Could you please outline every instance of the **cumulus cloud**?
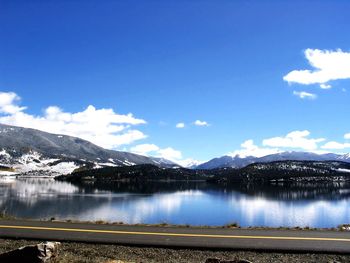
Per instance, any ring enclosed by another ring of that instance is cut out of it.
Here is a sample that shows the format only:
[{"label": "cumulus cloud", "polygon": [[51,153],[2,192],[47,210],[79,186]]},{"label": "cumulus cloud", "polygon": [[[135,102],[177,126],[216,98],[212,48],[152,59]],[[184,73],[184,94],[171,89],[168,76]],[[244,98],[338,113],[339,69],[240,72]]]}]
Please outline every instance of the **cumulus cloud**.
[{"label": "cumulus cloud", "polygon": [[166,147],[168,148],[160,149],[157,151],[160,157],[164,158],[170,160],[171,160],[175,162],[178,160],[182,159],[182,155],[181,151],[173,149],[172,147]]},{"label": "cumulus cloud", "polygon": [[312,93],[310,93],[303,91],[299,92],[297,91],[293,91],[293,95],[297,96],[302,99],[310,99],[312,100],[317,98],[317,95]]},{"label": "cumulus cloud", "polygon": [[318,143],[325,141],[325,139],[323,138],[316,138],[318,139],[309,138],[310,132],[306,130],[302,130],[304,131],[294,131],[289,133],[285,136],[281,137],[275,137],[263,140],[263,145],[265,146],[283,148],[299,148],[303,150],[316,150],[318,147]]},{"label": "cumulus cloud", "polygon": [[37,129],[52,133],[61,134],[79,137],[92,142],[100,146],[107,148],[116,148],[122,145],[129,144],[133,142],[147,137],[144,133],[131,127],[136,125],[145,124],[145,120],[136,118],[131,114],[118,114],[112,109],[97,109],[91,105],[82,111],[73,113],[67,112],[56,106],[50,106],[45,109],[42,115],[38,116],[32,115],[25,112],[26,107],[22,107],[18,106],[20,99],[18,95],[12,92],[0,92],[0,122],[5,124]]},{"label": "cumulus cloud", "polygon": [[322,83],[321,85],[320,83],[320,87],[323,89],[329,89],[333,87],[331,85]]},{"label": "cumulus cloud", "polygon": [[130,149],[133,152],[142,155],[147,155],[151,152],[154,152],[159,150],[159,147],[157,145],[153,144],[140,144],[135,146]]},{"label": "cumulus cloud", "polygon": [[209,125],[206,121],[196,120],[194,123],[194,125],[199,126],[209,126]]},{"label": "cumulus cloud", "polygon": [[185,127],[185,123],[181,122],[176,124],[176,128],[184,128]]},{"label": "cumulus cloud", "polygon": [[350,148],[350,143],[340,143],[335,141],[331,141],[329,142],[328,142],[322,146],[320,147],[323,149],[342,150],[340,149],[343,149]]},{"label": "cumulus cloud", "polygon": [[22,111],[26,109],[26,107],[20,107],[16,105],[20,100],[21,99],[16,93],[10,92],[0,92],[0,113],[3,114],[14,114],[18,112]]},{"label": "cumulus cloud", "polygon": [[[339,152],[339,150],[350,148],[350,142],[338,143],[340,142],[332,141],[324,142],[327,140],[324,138],[310,138],[310,132],[307,130],[297,131],[293,131],[284,136],[270,138],[262,140],[262,146],[256,145],[253,140],[247,140],[242,143],[240,149],[234,151],[227,154],[227,155],[232,156],[238,156],[242,158],[249,156],[262,157],[268,155],[282,152],[290,149],[294,149],[302,151],[306,151],[321,154],[329,153],[329,150],[334,150],[333,152]],[[350,139],[350,132],[344,135],[344,139]],[[319,144],[323,142],[324,143],[321,147]]]},{"label": "cumulus cloud", "polygon": [[344,52],[339,49],[334,51],[332,50],[306,49],[304,53],[306,58],[310,65],[314,68],[311,70],[293,70],[283,77],[284,80],[290,83],[297,83],[305,85],[316,84],[320,84],[323,89],[331,88],[331,86],[326,84],[328,82],[333,80],[344,79],[350,79],[350,52]]},{"label": "cumulus cloud", "polygon": [[[350,143],[348,142],[344,142],[342,143],[334,141],[330,141],[323,145],[321,148],[326,149],[340,150],[348,148],[350,148]],[[344,135],[344,139],[348,140],[349,138],[350,140],[350,133],[348,133]]]},{"label": "cumulus cloud", "polygon": [[133,147],[130,150],[135,153],[148,156],[152,156],[162,158],[164,158],[175,162],[181,159],[182,159],[182,155],[181,151],[176,150],[170,147],[165,148],[161,148],[154,144],[141,144]]},{"label": "cumulus cloud", "polygon": [[276,148],[272,148],[260,147],[254,144],[254,141],[250,139],[251,140],[247,140],[241,144],[241,148],[240,150],[236,150],[227,154],[230,156],[238,156],[241,158],[248,157],[246,156],[262,157],[267,155],[274,154],[280,152],[280,150]]},{"label": "cumulus cloud", "polygon": [[192,158],[188,158],[186,159],[178,160],[177,163],[182,166],[185,167],[191,167],[199,165],[205,162],[203,161],[196,160]]},{"label": "cumulus cloud", "polygon": [[131,152],[142,155],[155,157],[162,158],[169,160],[180,165],[180,166],[187,167],[200,164],[202,162],[191,158],[183,159],[182,152],[171,147],[161,148],[154,144],[142,144],[134,146],[130,150]]}]

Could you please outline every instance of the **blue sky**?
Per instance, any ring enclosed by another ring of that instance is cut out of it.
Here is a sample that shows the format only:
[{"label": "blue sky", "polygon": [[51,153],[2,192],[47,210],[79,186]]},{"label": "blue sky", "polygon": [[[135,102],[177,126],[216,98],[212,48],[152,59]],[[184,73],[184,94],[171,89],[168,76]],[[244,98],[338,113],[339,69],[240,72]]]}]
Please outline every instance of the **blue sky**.
[{"label": "blue sky", "polygon": [[[51,1],[11,1],[1,0],[0,5],[0,88],[3,97],[0,101],[1,122],[83,137],[105,147],[167,157],[179,160],[191,158],[204,160],[230,153],[271,152],[282,150],[298,150],[347,152],[350,146],[349,107],[350,77],[349,55],[350,31],[349,1],[149,1]],[[175,128],[177,123],[184,123],[184,128]],[[194,125],[197,119],[201,122],[208,125]]]}]

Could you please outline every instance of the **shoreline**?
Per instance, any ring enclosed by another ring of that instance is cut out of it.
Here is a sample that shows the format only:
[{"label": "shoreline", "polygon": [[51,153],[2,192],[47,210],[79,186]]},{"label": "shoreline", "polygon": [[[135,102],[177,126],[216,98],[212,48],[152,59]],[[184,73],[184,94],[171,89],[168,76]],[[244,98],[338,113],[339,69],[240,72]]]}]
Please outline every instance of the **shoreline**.
[{"label": "shoreline", "polygon": [[234,222],[229,224],[212,226],[206,225],[197,225],[181,224],[159,223],[152,224],[142,223],[130,224],[122,222],[110,222],[102,220],[90,221],[69,219],[63,220],[52,218],[48,219],[42,218],[44,219],[20,218],[14,217],[5,213],[0,213],[0,220],[22,221],[35,222],[46,222],[61,223],[82,224],[120,226],[150,227],[169,228],[182,228],[186,229],[190,228],[197,229],[230,229],[253,230],[280,230],[303,231],[350,231],[350,224],[342,224],[336,227],[329,228],[303,227],[298,226],[292,227],[277,227],[255,226],[242,227],[238,225],[240,224]]},{"label": "shoreline", "polygon": [[[315,250],[313,245],[308,250],[288,249],[277,249],[255,248],[251,245],[238,248],[228,247],[204,246],[170,246],[164,243],[151,243],[145,244],[129,243],[111,243],[107,241],[98,240],[90,241],[81,237],[77,240],[64,238],[59,238],[49,235],[40,237],[35,235],[30,237],[26,237],[19,234],[7,236],[5,231],[0,238],[0,253],[7,252],[23,246],[37,244],[43,241],[61,241],[61,246],[59,256],[55,262],[60,263],[77,262],[102,263],[161,262],[194,262],[203,263],[209,258],[216,258],[222,260],[247,260],[245,262],[279,262],[283,263],[292,262],[306,263],[317,262],[321,263],[350,262],[350,251],[346,250]],[[6,221],[16,224],[16,221],[36,222],[33,226],[40,224],[40,222],[64,223],[69,223],[72,228],[72,224],[86,224],[95,225],[92,229],[99,229],[96,225],[104,225],[105,222],[97,221],[93,222],[50,220],[41,220],[8,218],[3,220],[3,224],[7,225]],[[206,227],[200,227],[177,225],[133,225],[119,224],[130,227],[134,226],[159,228],[173,228],[170,232],[176,231],[175,228],[192,228],[197,230],[197,233]],[[301,231],[307,232],[315,229],[288,228],[293,232],[300,232],[295,236],[300,236]],[[235,231],[249,229],[254,230],[263,228],[244,228],[225,226]],[[111,223],[106,225],[103,229],[113,229]],[[316,229],[319,230],[329,231],[331,229]],[[186,234],[189,230],[183,230]],[[216,229],[210,226],[211,230]],[[341,229],[337,229],[338,234]]]}]

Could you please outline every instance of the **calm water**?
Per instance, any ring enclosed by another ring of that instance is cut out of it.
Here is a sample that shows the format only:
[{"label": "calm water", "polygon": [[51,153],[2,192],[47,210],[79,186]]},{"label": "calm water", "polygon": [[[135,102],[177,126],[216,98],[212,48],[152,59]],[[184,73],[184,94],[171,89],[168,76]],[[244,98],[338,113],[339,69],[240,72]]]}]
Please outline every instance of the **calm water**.
[{"label": "calm water", "polygon": [[91,220],[121,221],[125,223],[161,223],[201,225],[222,225],[235,222],[242,226],[269,226],[273,227],[286,226],[333,227],[343,223],[350,223],[350,185],[345,184],[297,185],[246,185],[233,188],[225,188],[203,183],[147,183],[135,185],[116,184],[112,185],[100,185],[92,184],[78,185],[46,179],[6,180],[0,179],[0,210],[17,217],[32,218],[40,219],[45,218]]}]

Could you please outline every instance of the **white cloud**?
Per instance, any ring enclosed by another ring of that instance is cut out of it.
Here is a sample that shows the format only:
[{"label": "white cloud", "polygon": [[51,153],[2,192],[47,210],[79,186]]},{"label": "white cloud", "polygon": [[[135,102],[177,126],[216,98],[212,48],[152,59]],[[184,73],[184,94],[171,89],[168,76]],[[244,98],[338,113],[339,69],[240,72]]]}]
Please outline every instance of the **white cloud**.
[{"label": "white cloud", "polygon": [[259,146],[255,145],[253,140],[247,140],[241,144],[241,148],[240,150],[236,150],[227,154],[230,156],[238,156],[242,158],[249,156],[260,157],[268,155],[273,154],[280,152],[281,151],[276,148],[260,148]]},{"label": "white cloud", "polygon": [[303,91],[299,92],[297,91],[293,91],[293,95],[297,96],[302,99],[310,99],[312,100],[317,98],[317,95],[315,94],[310,93]]},{"label": "white cloud", "polygon": [[199,126],[209,126],[209,125],[206,121],[196,120],[194,123],[194,125]]},{"label": "white cloud", "polygon": [[323,89],[329,89],[333,87],[331,85],[322,83],[321,85],[320,83],[320,87]]},{"label": "white cloud", "polygon": [[281,148],[299,148],[303,150],[316,150],[318,147],[318,143],[325,141],[325,139],[323,138],[316,138],[318,139],[308,138],[310,132],[306,130],[302,131],[294,131],[287,134],[286,136],[282,137],[275,137],[263,140],[263,145],[265,146]]},{"label": "white cloud", "polygon": [[162,148],[161,148],[154,144],[141,144],[135,146],[130,149],[131,152],[142,155],[155,157],[162,158],[169,160],[178,164],[181,166],[185,167],[189,167],[194,165],[198,165],[203,162],[196,160],[191,158],[183,159],[181,151],[173,149],[172,147]]},{"label": "white cloud", "polygon": [[[238,156],[242,158],[250,156],[258,157],[262,157],[268,155],[282,152],[288,150],[287,148],[293,148],[301,151],[305,151],[312,152],[318,154],[322,154],[329,153],[329,150],[340,150],[350,148],[350,142],[341,143],[333,141],[324,142],[327,140],[324,138],[310,138],[310,132],[306,130],[300,131],[293,131],[284,136],[265,139],[262,142],[262,147],[255,144],[253,140],[248,140],[244,141],[241,145],[241,149],[236,150],[227,154],[228,155],[233,157]],[[344,139],[350,139],[350,132],[344,135]],[[326,143],[320,147],[318,145],[323,142]]]},{"label": "white cloud", "polygon": [[190,167],[199,165],[205,162],[203,161],[196,160],[192,158],[186,158],[188,159],[177,160],[177,163],[183,167]]},{"label": "white cloud", "polygon": [[105,148],[114,148],[148,137],[140,131],[132,128],[132,126],[146,123],[146,121],[134,117],[131,113],[127,114],[121,114],[115,113],[113,109],[97,109],[91,105],[84,110],[76,113],[65,112],[57,106],[50,106],[46,108],[41,116],[32,115],[25,112],[26,107],[22,107],[18,106],[20,98],[14,92],[0,92],[0,122],[6,124],[31,128],[37,129],[52,133],[61,134],[79,137],[85,139]]},{"label": "white cloud", "polygon": [[350,148],[350,143],[340,143],[335,141],[332,141],[328,142],[320,148],[324,149],[328,149],[339,150],[347,148]]},{"label": "white cloud", "polygon": [[176,128],[184,128],[185,127],[185,123],[179,122],[181,123],[177,123],[176,126]]},{"label": "white cloud", "polygon": [[147,155],[151,152],[155,152],[159,150],[159,147],[157,145],[153,144],[140,144],[135,146],[130,149],[133,152],[142,155]]},{"label": "white cloud", "polygon": [[284,80],[290,83],[297,83],[307,85],[314,84],[318,84],[322,85],[321,88],[330,88],[330,85],[326,85],[326,83],[333,80],[344,79],[350,79],[350,53],[341,51],[340,49],[334,51],[330,50],[306,49],[305,52],[305,56],[309,63],[314,69],[312,70],[293,70],[283,77]]},{"label": "white cloud", "polygon": [[5,114],[14,114],[18,112],[22,111],[26,109],[26,107],[20,107],[16,105],[20,100],[21,98],[16,94],[12,92],[0,92],[0,113]]},{"label": "white cloud", "polygon": [[181,151],[176,150],[170,147],[165,148],[161,148],[154,144],[141,144],[135,146],[130,149],[130,151],[138,154],[155,157],[162,158],[176,162],[182,159],[182,155]]},{"label": "white cloud", "polygon": [[[320,148],[327,149],[340,150],[348,148],[350,148],[350,143],[348,142],[341,143],[339,142],[333,141],[329,141]],[[346,133],[348,134],[344,134],[344,139],[348,140],[349,138],[350,140],[350,133]]]},{"label": "white cloud", "polygon": [[164,158],[175,162],[181,159],[182,159],[182,155],[181,151],[176,150],[170,147],[166,147],[168,148],[160,149],[158,151],[158,157]]}]

